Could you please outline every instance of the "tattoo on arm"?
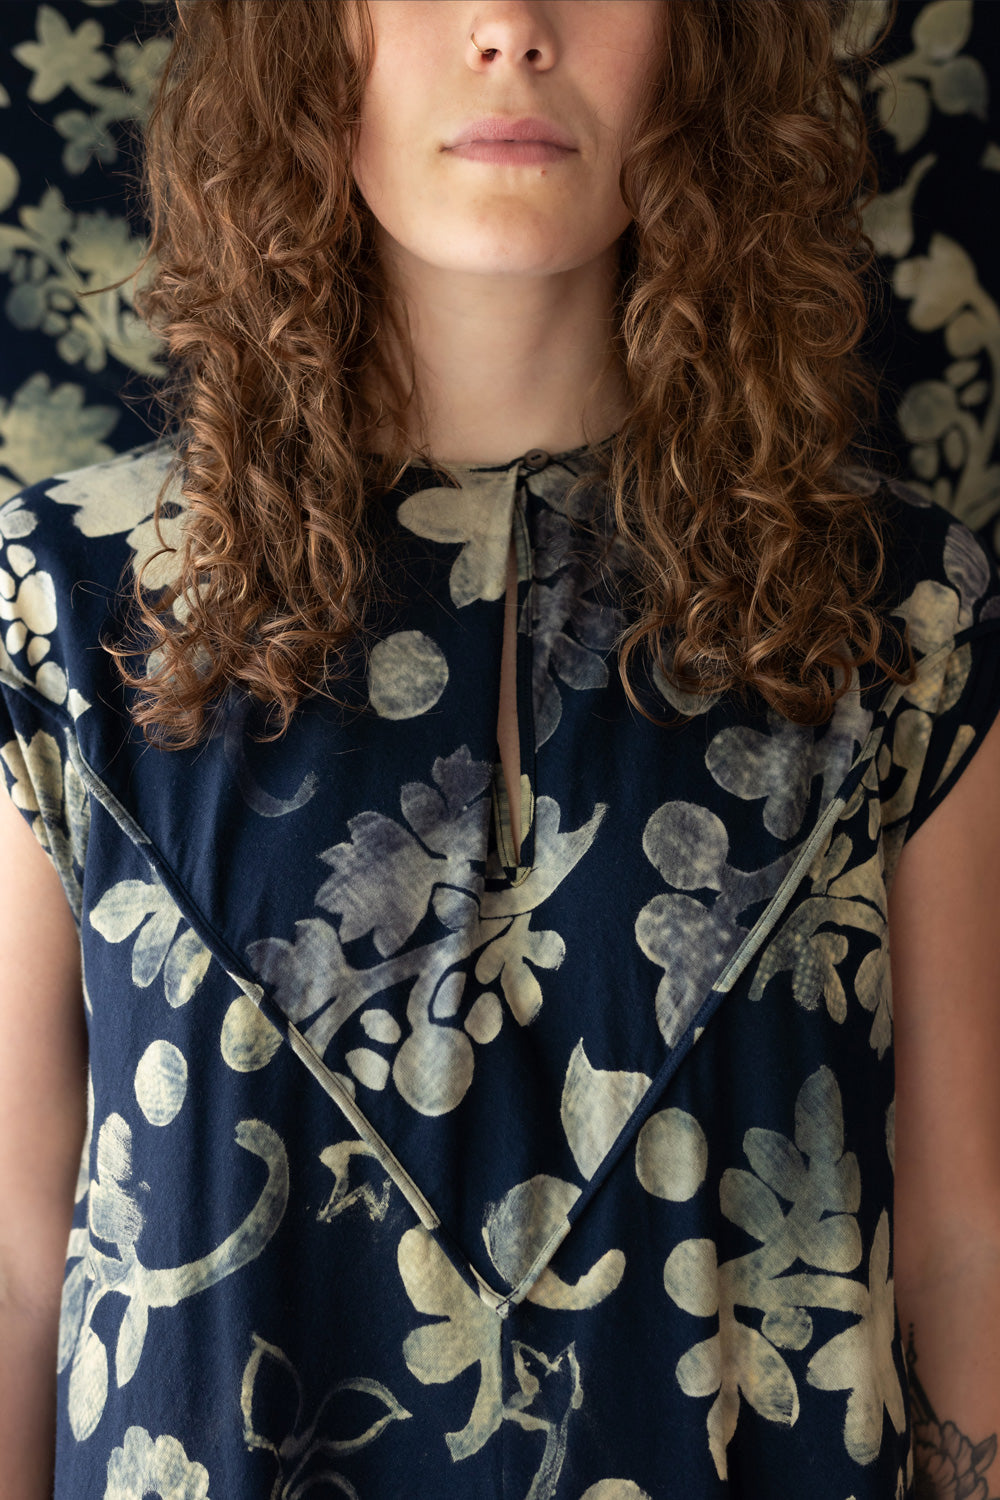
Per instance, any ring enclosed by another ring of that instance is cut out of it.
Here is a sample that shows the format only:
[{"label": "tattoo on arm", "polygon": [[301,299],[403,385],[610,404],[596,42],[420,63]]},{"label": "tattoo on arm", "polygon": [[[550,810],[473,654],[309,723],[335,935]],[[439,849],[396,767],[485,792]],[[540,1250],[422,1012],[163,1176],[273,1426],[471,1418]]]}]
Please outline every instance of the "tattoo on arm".
[{"label": "tattoo on arm", "polygon": [[913,1422],[916,1500],[991,1500],[991,1486],[987,1471],[992,1468],[998,1449],[998,1439],[995,1433],[975,1444],[952,1422],[939,1420],[929,1401],[916,1372],[917,1357],[914,1342],[914,1327],[910,1324],[906,1357]]}]

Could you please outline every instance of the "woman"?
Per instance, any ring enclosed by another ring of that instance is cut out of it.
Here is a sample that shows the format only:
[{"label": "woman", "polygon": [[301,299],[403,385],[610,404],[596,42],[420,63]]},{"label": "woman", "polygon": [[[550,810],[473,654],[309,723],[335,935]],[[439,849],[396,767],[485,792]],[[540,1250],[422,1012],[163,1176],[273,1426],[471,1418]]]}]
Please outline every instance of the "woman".
[{"label": "woman", "polygon": [[27,489],[5,510],[4,807],[0,1379],[4,1500],[49,1495],[56,1408],[56,1496],[265,1496],[863,1497],[995,1494],[1000,1413],[1000,1039],[992,933],[1000,804],[1000,586],[976,540],[941,511],[847,466],[863,308],[857,198],[868,160],[834,46],[842,8],[809,0],[373,1],[369,5],[203,0],[178,5],[176,44],[146,140],[156,274],[138,302],[173,358],[173,437]]}]

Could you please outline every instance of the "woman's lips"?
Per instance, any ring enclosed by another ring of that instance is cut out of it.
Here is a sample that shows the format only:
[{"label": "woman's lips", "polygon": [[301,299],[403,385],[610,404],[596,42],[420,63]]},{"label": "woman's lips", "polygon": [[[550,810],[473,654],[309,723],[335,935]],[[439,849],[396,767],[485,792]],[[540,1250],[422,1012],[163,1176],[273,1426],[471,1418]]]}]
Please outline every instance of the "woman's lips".
[{"label": "woman's lips", "polygon": [[494,116],[467,122],[444,149],[466,159],[506,166],[547,164],[563,160],[577,152],[571,136],[553,122],[540,117],[498,117]]},{"label": "woman's lips", "polygon": [[448,148],[449,153],[466,159],[504,166],[533,165],[547,164],[563,160],[574,154],[573,149],[560,146],[548,141],[534,140],[492,140],[478,139]]}]

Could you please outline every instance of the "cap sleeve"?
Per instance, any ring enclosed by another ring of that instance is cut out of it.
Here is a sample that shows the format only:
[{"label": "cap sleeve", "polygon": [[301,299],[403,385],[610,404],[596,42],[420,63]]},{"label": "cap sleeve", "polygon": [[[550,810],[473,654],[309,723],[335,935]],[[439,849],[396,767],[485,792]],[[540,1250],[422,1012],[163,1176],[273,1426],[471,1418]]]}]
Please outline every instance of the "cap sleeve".
[{"label": "cap sleeve", "polygon": [[933,575],[919,580],[897,612],[904,617],[916,659],[915,680],[894,693],[878,758],[878,768],[889,873],[903,843],[922,825],[956,783],[1000,711],[1000,581],[990,555],[973,534],[960,523],[950,521]]},{"label": "cap sleeve", "polygon": [[9,794],[55,866],[78,924],[82,905],[82,878],[89,825],[90,802],[72,716],[56,624],[61,607],[56,584],[38,551],[38,517],[31,502],[42,485],[30,487],[0,507],[0,764]]}]

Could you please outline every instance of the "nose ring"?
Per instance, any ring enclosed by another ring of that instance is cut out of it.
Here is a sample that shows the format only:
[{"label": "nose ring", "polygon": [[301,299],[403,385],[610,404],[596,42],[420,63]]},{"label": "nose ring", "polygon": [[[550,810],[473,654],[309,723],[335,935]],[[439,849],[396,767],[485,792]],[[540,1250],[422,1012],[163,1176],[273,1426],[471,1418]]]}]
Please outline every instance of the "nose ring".
[{"label": "nose ring", "polygon": [[474,33],[470,33],[470,39],[477,51],[483,56],[494,55],[497,49],[495,48],[481,48],[476,41]]}]

